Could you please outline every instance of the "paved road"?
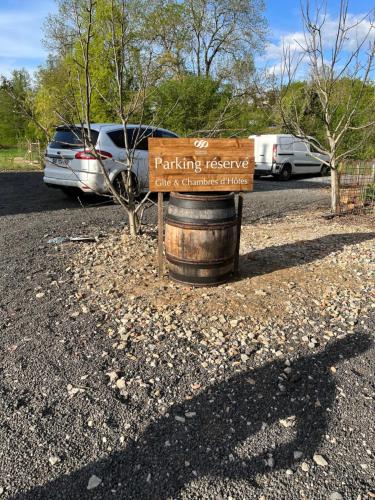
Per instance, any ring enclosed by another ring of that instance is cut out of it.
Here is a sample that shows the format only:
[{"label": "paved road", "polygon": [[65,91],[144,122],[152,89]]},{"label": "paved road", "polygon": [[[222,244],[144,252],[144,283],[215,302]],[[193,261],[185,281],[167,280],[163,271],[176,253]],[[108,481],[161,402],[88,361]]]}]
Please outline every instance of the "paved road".
[{"label": "paved road", "polygon": [[[45,219],[51,218],[51,229],[55,229],[55,225],[59,218],[67,214],[75,220],[81,219],[85,223],[93,217],[96,221],[103,217],[103,223],[110,218],[119,220],[123,218],[120,209],[112,204],[107,202],[104,198],[83,196],[81,200],[82,205],[74,200],[70,200],[59,190],[45,187],[42,181],[42,173],[38,172],[0,173],[0,216],[34,214],[42,212]],[[329,178],[305,178],[293,180],[285,183],[276,181],[272,178],[265,178],[255,181],[255,191],[246,195],[246,207],[256,218],[271,213],[281,213],[304,207],[312,203],[328,206],[328,186]],[[65,211],[60,214],[56,211]]]}]

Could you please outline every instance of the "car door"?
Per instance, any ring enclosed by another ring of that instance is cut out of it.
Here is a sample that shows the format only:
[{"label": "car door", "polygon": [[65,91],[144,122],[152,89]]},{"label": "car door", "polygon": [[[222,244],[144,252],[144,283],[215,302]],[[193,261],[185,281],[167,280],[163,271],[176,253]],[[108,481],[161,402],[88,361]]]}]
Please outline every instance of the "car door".
[{"label": "car door", "polygon": [[134,147],[134,165],[133,170],[137,178],[139,186],[141,192],[146,192],[148,188],[148,138],[153,136],[153,128],[141,126],[133,128],[132,133],[130,139],[131,147]]}]

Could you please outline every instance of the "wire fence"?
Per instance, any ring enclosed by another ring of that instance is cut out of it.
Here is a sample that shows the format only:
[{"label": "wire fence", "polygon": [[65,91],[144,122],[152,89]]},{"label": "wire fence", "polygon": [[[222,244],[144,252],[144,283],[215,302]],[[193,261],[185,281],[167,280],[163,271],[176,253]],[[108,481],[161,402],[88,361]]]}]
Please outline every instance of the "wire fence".
[{"label": "wire fence", "polygon": [[375,212],[375,160],[373,161],[348,161],[341,164],[339,171],[340,199],[340,209],[341,213],[356,212]]}]

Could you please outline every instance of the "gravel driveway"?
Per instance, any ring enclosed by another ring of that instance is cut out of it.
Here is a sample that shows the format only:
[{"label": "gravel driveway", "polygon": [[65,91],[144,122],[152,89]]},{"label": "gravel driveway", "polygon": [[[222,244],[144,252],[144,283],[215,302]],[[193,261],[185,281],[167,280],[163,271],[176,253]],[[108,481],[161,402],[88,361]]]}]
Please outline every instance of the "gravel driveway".
[{"label": "gravel driveway", "polygon": [[[0,497],[20,500],[150,498],[295,499],[363,499],[375,497],[374,472],[374,348],[371,341],[375,327],[373,309],[361,316],[366,302],[362,296],[355,304],[358,318],[350,327],[351,336],[336,322],[333,339],[320,345],[311,341],[315,318],[306,317],[299,327],[284,325],[290,335],[309,336],[311,346],[299,344],[288,354],[269,346],[256,358],[250,350],[238,363],[218,361],[213,369],[202,366],[199,351],[195,351],[183,336],[160,337],[160,324],[151,319],[135,325],[137,335],[146,331],[160,339],[145,346],[140,342],[129,352],[113,339],[117,331],[106,313],[85,303],[85,293],[79,287],[81,271],[71,267],[85,244],[49,245],[46,241],[51,237],[82,234],[115,234],[124,224],[120,208],[97,199],[84,200],[84,207],[43,186],[40,173],[0,173]],[[254,221],[266,215],[281,216],[308,206],[325,208],[328,204],[328,192],[318,180],[306,179],[283,184],[267,179],[256,182],[256,192],[246,196],[245,221]],[[135,383],[131,393],[119,381],[128,379]],[[371,236],[363,233],[356,243],[367,242]],[[148,214],[148,223],[155,223],[155,212]],[[205,346],[203,356],[210,357],[210,346]],[[155,356],[162,356],[161,364],[154,364]],[[356,244],[352,238],[346,245]]]}]

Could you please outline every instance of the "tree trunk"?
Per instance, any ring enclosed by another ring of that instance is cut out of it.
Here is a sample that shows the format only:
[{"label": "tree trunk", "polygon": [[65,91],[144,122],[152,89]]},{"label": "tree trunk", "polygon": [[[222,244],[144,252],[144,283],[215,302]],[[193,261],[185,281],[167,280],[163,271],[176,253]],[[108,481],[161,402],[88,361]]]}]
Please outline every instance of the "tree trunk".
[{"label": "tree trunk", "polygon": [[340,195],[339,174],[337,168],[334,161],[333,166],[331,163],[331,209],[334,214],[339,214],[340,212]]},{"label": "tree trunk", "polygon": [[137,215],[134,210],[129,210],[128,213],[129,228],[130,234],[131,237],[135,237],[137,236],[138,228],[138,219]]}]

